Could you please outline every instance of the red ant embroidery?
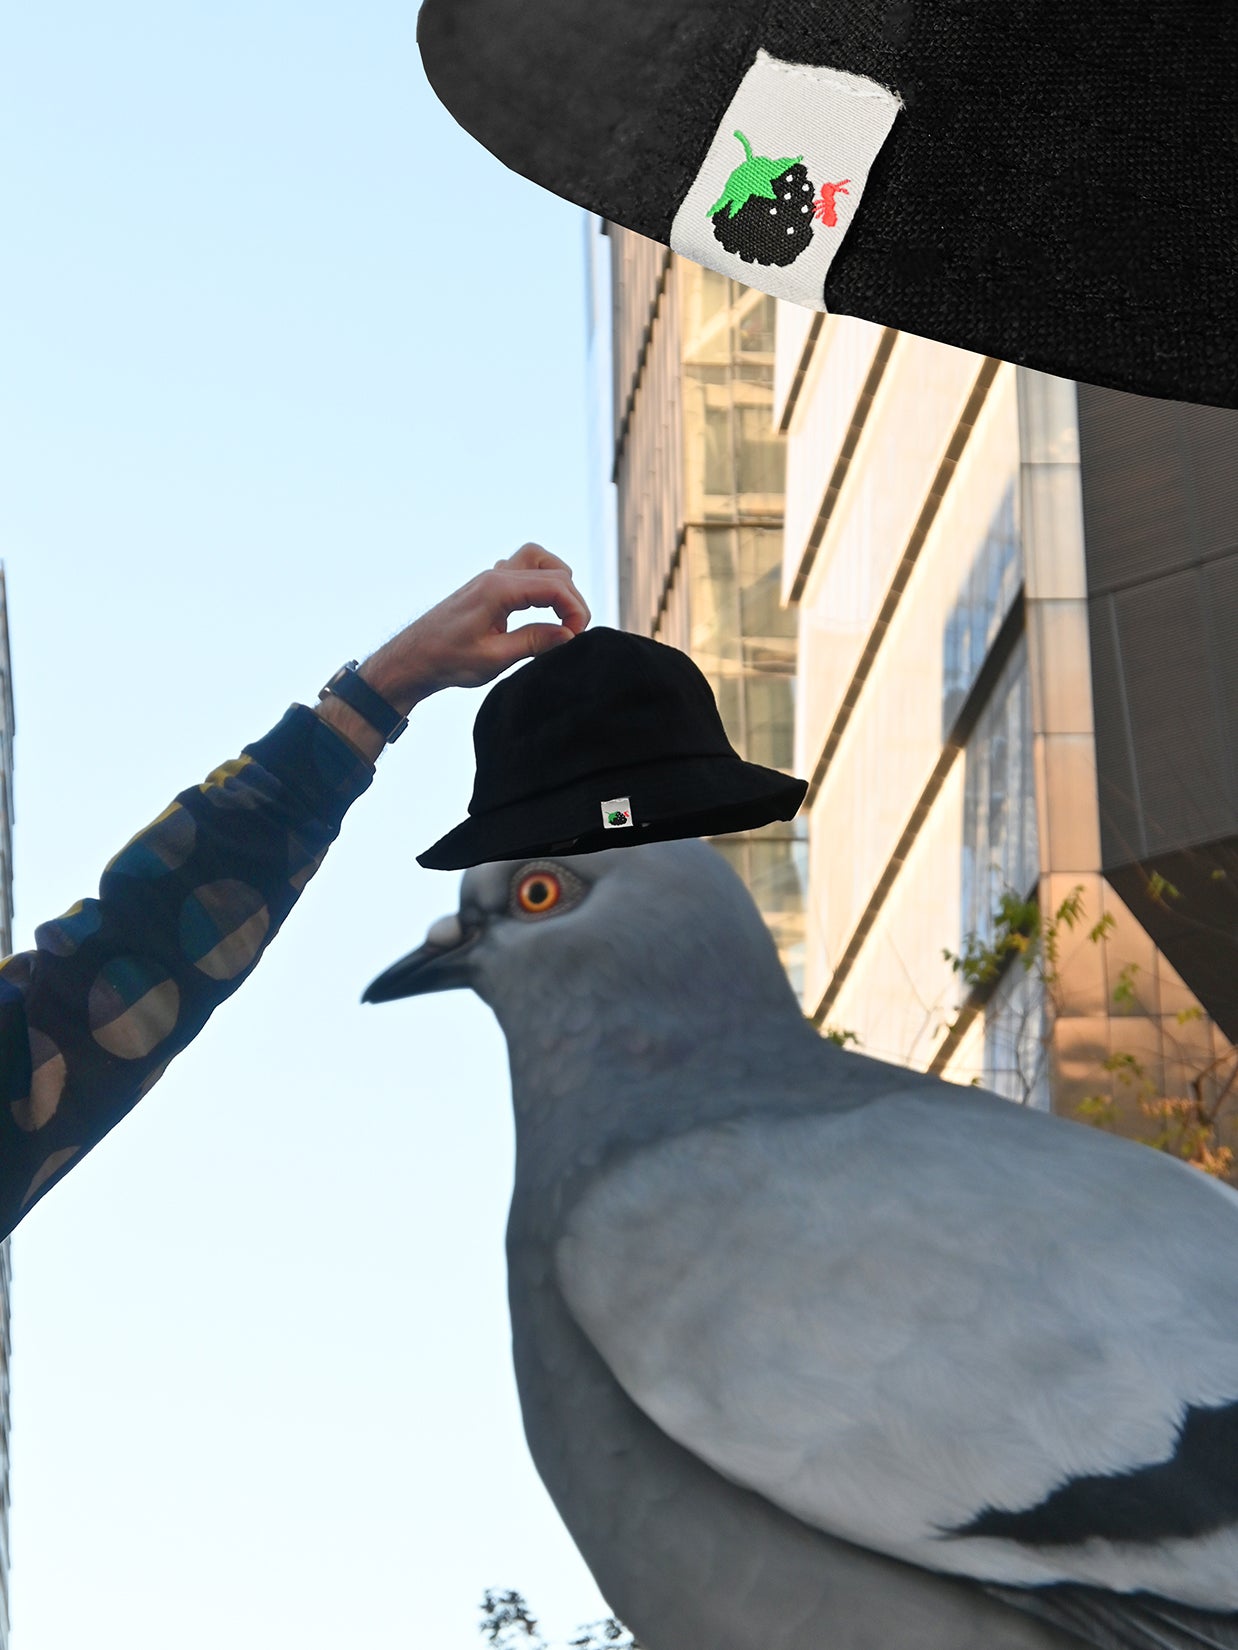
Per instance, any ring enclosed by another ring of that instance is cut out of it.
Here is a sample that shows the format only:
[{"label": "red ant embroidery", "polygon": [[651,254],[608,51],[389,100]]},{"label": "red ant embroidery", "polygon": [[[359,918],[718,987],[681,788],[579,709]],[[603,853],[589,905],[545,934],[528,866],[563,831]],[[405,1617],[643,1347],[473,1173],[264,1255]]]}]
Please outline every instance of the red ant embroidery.
[{"label": "red ant embroidery", "polygon": [[815,201],[813,215],[815,219],[828,227],[835,227],[838,221],[835,201],[835,197],[839,192],[846,193],[849,180],[843,180],[839,183],[826,183],[821,186],[819,198]]}]

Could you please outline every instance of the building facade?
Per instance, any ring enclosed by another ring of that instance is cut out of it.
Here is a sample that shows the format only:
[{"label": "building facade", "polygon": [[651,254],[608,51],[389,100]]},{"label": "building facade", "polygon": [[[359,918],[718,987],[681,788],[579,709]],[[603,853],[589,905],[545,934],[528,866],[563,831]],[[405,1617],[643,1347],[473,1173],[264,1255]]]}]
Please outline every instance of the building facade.
[{"label": "building facade", "polygon": [[[880,326],[785,305],[677,257],[659,244],[591,219],[592,334],[605,330],[612,398],[600,415],[612,489],[618,623],[685,649],[709,677],[733,742],[745,757],[807,777],[810,794],[797,822],[718,842],[757,897],[810,1019],[870,1054],[1070,1115],[1080,1112],[1145,1139],[1174,1124],[1166,1105],[1216,1104],[1238,1080],[1228,1008],[1238,970],[1224,898],[1238,898],[1238,685],[1218,628],[1237,595],[1238,417],[1076,385]],[[1167,658],[1132,628],[1160,611],[1172,619],[1173,657]],[[1184,760],[1192,769],[1176,809],[1140,772],[1174,774]],[[1053,940],[1024,966],[1017,946],[1030,909]],[[1145,851],[1153,839],[1169,865],[1160,894]],[[1001,966],[976,968],[1006,935]]]},{"label": "building facade", "polygon": [[[13,760],[15,726],[4,571],[0,565],[0,956],[11,955],[13,908],[12,842],[14,817]],[[9,1585],[10,1560],[9,1539],[10,1489],[9,1439],[10,1435],[10,1296],[11,1274],[10,1239],[0,1244],[0,1650],[7,1650],[10,1624]]]},{"label": "building facade", "polygon": [[[608,225],[613,353],[611,425],[617,535],[619,625],[681,648],[694,659],[713,687],[730,741],[745,759],[789,772],[794,760],[796,621],[780,600],[786,442],[772,422],[775,348],[775,300],[673,255],[664,246]],[[767,919],[791,978],[799,985],[803,964],[804,824],[793,821],[715,840],[746,882]]]},{"label": "building facade", "polygon": [[[1217,1097],[1235,1074],[1230,1043],[1116,888],[1102,840],[1101,756],[1115,736],[1109,657],[1094,653],[1098,631],[1096,578],[1097,466],[1131,420],[1166,406],[1087,388],[885,328],[779,304],[774,419],[788,441],[783,593],[800,631],[795,764],[810,781],[804,1009],[822,1029],[852,1034],[866,1052],[1070,1114],[1085,1106],[1123,1130],[1151,1137],[1168,1098]],[[951,961],[994,942],[1005,914],[1032,899],[1056,935],[1055,955],[1027,969],[1015,953],[990,979],[971,979]],[[1160,695],[1195,706],[1181,714],[1202,719],[1214,703],[1185,672],[1161,671]],[[1093,656],[1104,673],[1094,700]],[[1107,567],[1121,557],[1106,540]]]}]

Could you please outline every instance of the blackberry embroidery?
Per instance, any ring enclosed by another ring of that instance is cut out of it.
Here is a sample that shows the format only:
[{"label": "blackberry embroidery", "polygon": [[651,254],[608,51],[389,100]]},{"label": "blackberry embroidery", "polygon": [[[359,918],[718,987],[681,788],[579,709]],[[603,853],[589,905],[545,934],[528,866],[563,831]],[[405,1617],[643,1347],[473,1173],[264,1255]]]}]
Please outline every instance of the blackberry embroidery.
[{"label": "blackberry embroidery", "polygon": [[738,131],[733,134],[743,146],[746,159],[733,171],[722,194],[707,214],[713,221],[714,234],[726,251],[748,262],[786,267],[811,244],[814,221],[833,228],[838,223],[833,199],[838,192],[846,193],[846,182],[822,185],[820,199],[814,199],[814,187],[801,156],[776,159],[755,156],[746,135]]},{"label": "blackberry embroidery", "polygon": [[745,135],[737,130],[734,135],[743,144],[746,159],[733,171],[719,200],[708,212],[713,221],[715,236],[727,251],[747,262],[781,266],[792,263],[812,242],[814,190],[801,156],[777,159],[755,156]]}]

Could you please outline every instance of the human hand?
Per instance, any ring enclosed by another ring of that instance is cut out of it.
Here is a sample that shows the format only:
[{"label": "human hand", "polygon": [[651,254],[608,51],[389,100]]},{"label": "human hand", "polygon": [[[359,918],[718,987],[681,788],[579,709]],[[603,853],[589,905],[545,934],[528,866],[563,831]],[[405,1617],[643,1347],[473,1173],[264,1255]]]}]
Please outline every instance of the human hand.
[{"label": "human hand", "polygon": [[[525,544],[514,556],[498,561],[492,570],[479,574],[402,631],[361,666],[361,675],[403,715],[417,702],[446,686],[483,686],[513,664],[567,641],[586,627],[591,616],[565,562],[536,544]],[[534,607],[552,607],[562,624],[534,623],[507,630],[511,614]]]},{"label": "human hand", "polygon": [[[530,543],[466,583],[376,651],[360,667],[360,675],[403,716],[430,694],[450,686],[481,687],[517,661],[545,652],[584,631],[590,620],[589,608],[572,581],[570,566],[540,546]],[[382,741],[349,707],[330,695],[317,710],[372,761],[381,751]],[[562,623],[534,622],[508,631],[511,614],[536,607],[551,607]]]}]

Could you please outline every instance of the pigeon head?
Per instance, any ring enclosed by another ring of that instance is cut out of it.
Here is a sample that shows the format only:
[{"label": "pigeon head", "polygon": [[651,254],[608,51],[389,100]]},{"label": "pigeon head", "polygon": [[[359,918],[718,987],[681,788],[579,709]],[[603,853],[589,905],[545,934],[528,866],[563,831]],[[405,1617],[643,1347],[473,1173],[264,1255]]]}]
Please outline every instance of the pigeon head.
[{"label": "pigeon head", "polygon": [[648,1110],[689,1064],[706,1076],[691,1092],[722,1095],[720,1073],[749,1058],[767,1029],[772,1046],[800,1040],[819,1054],[821,1043],[805,1022],[766,925],[742,882],[718,852],[700,841],[682,840],[590,854],[490,863],[464,874],[458,912],[433,924],[423,944],[372,981],[362,1000],[373,1003],[468,987],[493,1009],[507,1040],[518,1117],[606,1114],[608,1134],[624,1114]]},{"label": "pigeon head", "polygon": [[801,1016],[768,931],[744,884],[716,851],[699,841],[675,841],[584,855],[495,862],[470,869],[462,879],[458,913],[435,922],[422,945],[373,980],[362,1001],[377,1003],[450,989],[471,988],[491,1006],[508,1031],[540,1007],[553,1016],[555,1008],[586,993],[624,1006],[632,1018],[687,1012],[694,1022],[731,1019],[736,1008]]}]

